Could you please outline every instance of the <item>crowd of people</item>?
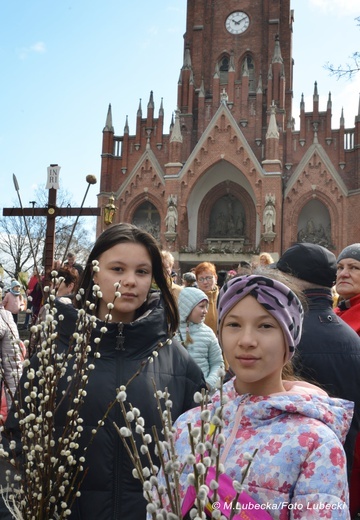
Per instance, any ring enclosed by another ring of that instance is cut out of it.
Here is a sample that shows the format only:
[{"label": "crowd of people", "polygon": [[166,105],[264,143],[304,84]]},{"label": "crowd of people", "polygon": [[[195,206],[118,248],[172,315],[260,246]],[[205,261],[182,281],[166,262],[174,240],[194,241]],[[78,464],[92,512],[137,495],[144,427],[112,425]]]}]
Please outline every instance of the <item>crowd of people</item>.
[{"label": "crowd of people", "polygon": [[[41,273],[39,269],[35,267],[27,282],[21,282],[16,279],[12,279],[9,287],[2,296],[2,304],[6,310],[10,311],[14,321],[18,326],[18,330],[29,329],[32,324],[36,323],[41,308],[45,300],[43,289],[45,281],[44,273]],[[73,284],[71,287],[72,292],[76,293],[77,289],[77,283],[83,271],[82,265],[76,262],[76,258],[74,252],[68,252],[66,259],[63,263],[58,260],[54,261],[54,269],[59,273],[59,277],[66,276],[65,285],[68,285],[70,279]],[[19,324],[19,314],[25,311],[25,318],[23,323]],[[60,296],[60,293],[64,293],[64,284],[61,289],[57,288],[57,295]],[[49,283],[49,278],[46,283]]]},{"label": "crowd of people", "polygon": [[[46,300],[43,289],[44,283],[44,277],[36,267],[25,286],[16,279],[11,280],[10,286],[0,300],[0,341],[1,353],[0,360],[1,368],[0,381],[0,396],[1,414],[0,423],[4,423],[23,371],[23,361],[33,353],[37,335],[33,336],[27,347],[20,337],[19,330],[29,329],[40,320],[45,318],[45,309],[44,304]],[[55,287],[57,299],[67,296],[71,301],[77,291],[79,276],[83,269],[81,265],[76,263],[74,253],[69,252],[63,265],[57,264],[59,284]],[[19,323],[19,315],[26,310],[24,323]]]},{"label": "crowd of people", "polygon": [[[169,390],[176,435],[175,441],[182,470],[179,490],[183,499],[186,495],[191,468],[188,462],[189,424],[201,424],[202,411],[194,401],[194,393],[209,390],[209,415],[216,415],[222,406],[223,421],[220,461],[228,478],[239,481],[247,463],[244,454],[258,449],[242,489],[257,504],[274,504],[270,514],[273,519],[298,518],[320,518],[325,510],[327,518],[350,519],[360,513],[360,287],[360,244],[350,244],[337,257],[327,249],[317,244],[299,243],[287,249],[276,262],[268,252],[260,254],[256,265],[245,259],[229,270],[218,269],[212,262],[202,262],[180,276],[176,273],[174,255],[160,247],[150,234],[130,224],[116,224],[105,230],[98,238],[84,267],[77,265],[73,254],[58,269],[61,278],[55,304],[65,319],[57,326],[59,349],[66,350],[76,326],[78,309],[83,308],[88,297],[95,309],[96,323],[91,341],[92,349],[101,334],[100,357],[91,359],[95,369],[90,378],[82,409],[84,428],[90,431],[104,414],[117,389],[131,380],[127,390],[128,401],[142,412],[147,428],[155,427],[161,437],[162,426],[153,395],[153,380],[160,391]],[[146,519],[146,503],[140,481],[133,478],[132,464],[112,424],[119,416],[111,411],[86,455],[88,470],[70,518],[77,520]],[[4,298],[0,316],[0,331],[3,365],[10,345],[16,345],[17,383],[21,374],[21,350],[15,323],[13,309]],[[26,289],[31,296],[32,316],[42,320],[42,299],[33,298],[42,279],[35,271]],[[12,410],[5,423],[5,433],[10,439],[18,427],[16,412]],[[13,281],[8,299],[20,305],[18,283]],[[60,411],[56,418],[59,428],[64,427],[68,416]],[[7,398],[15,393],[14,382],[9,379]],[[98,285],[101,289],[101,299],[91,296]],[[157,354],[155,363],[145,363],[155,350]],[[130,379],[140,364],[143,368],[136,378]],[[227,401],[220,402],[219,385]],[[160,470],[159,480],[167,476]],[[73,298],[80,288],[81,297]],[[114,298],[118,286],[120,296]],[[64,389],[59,388],[60,399]]]}]

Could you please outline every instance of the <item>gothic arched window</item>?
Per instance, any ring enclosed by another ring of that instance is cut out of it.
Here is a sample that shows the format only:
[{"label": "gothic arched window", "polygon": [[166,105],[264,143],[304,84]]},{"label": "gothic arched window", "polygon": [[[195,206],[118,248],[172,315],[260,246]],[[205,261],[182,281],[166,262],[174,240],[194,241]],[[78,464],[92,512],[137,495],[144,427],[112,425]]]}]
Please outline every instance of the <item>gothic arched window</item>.
[{"label": "gothic arched window", "polygon": [[249,76],[249,92],[256,92],[255,71],[255,66],[254,61],[251,55],[247,54],[249,55],[246,55],[242,63],[241,68],[241,76],[243,75],[245,64],[246,63]]},{"label": "gothic arched window", "polygon": [[220,79],[220,83],[228,83],[228,77],[229,65],[230,61],[228,56],[224,56],[220,61],[219,65]]}]

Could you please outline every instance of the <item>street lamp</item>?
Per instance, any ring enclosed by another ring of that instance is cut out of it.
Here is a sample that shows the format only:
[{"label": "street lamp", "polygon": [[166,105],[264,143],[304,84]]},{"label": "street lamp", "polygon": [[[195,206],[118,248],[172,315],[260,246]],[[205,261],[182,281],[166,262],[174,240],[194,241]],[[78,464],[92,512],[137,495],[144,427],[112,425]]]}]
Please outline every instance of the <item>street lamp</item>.
[{"label": "street lamp", "polygon": [[113,195],[112,194],[109,198],[109,202],[105,205],[104,210],[104,224],[109,225],[113,223],[113,219],[115,215],[116,211],[115,200]]}]

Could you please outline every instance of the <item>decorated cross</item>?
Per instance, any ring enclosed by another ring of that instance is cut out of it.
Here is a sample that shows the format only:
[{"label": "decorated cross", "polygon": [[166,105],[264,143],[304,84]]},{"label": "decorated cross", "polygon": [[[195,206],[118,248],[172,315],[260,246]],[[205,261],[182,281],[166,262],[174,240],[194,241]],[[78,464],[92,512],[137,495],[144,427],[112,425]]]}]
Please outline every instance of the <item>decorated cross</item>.
[{"label": "decorated cross", "polygon": [[57,191],[59,188],[59,178],[60,166],[56,165],[50,165],[47,170],[47,183],[45,188],[49,190],[48,197],[48,202],[45,208],[35,208],[34,201],[30,202],[33,206],[29,208],[23,208],[19,192],[19,187],[15,175],[13,175],[14,184],[19,198],[20,208],[3,208],[3,216],[15,216],[46,217],[47,221],[46,229],[45,248],[45,273],[48,276],[53,267],[55,244],[55,222],[57,217],[62,216],[77,216],[68,244],[69,245],[79,217],[82,216],[99,216],[102,208],[96,207],[82,208],[89,189],[90,185],[96,183],[96,177],[92,175],[88,175],[86,179],[88,186],[80,208],[73,208],[67,207],[65,208],[57,207],[56,203],[57,195]]}]

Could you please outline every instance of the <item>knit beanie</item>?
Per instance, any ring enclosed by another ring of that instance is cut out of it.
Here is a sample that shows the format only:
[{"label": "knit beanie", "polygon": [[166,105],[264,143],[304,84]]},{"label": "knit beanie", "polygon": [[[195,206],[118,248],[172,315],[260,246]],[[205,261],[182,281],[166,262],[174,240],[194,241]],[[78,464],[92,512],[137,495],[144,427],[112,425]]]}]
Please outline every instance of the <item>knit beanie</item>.
[{"label": "knit beanie", "polygon": [[201,290],[197,288],[193,287],[184,287],[180,292],[178,299],[178,306],[180,317],[180,322],[186,322],[193,309],[202,301],[206,300],[208,303],[208,298],[206,294]]},{"label": "knit beanie", "polygon": [[355,243],[353,244],[348,246],[343,249],[337,259],[337,263],[338,263],[342,260],[348,258],[354,259],[358,261],[360,261],[360,243]]},{"label": "knit beanie", "polygon": [[282,283],[278,281],[265,276],[253,275],[236,276],[230,280],[221,288],[217,304],[218,316],[218,338],[221,345],[221,330],[224,318],[233,307],[247,295],[253,296],[277,321],[281,327],[288,347],[288,361],[294,354],[295,348],[299,343],[301,338],[302,324],[304,312],[302,305],[295,293]]},{"label": "knit beanie", "polygon": [[[11,287],[10,292],[14,295],[19,295],[20,293],[20,285],[18,281],[14,280],[11,283]],[[16,289],[17,288],[19,289]]]}]

